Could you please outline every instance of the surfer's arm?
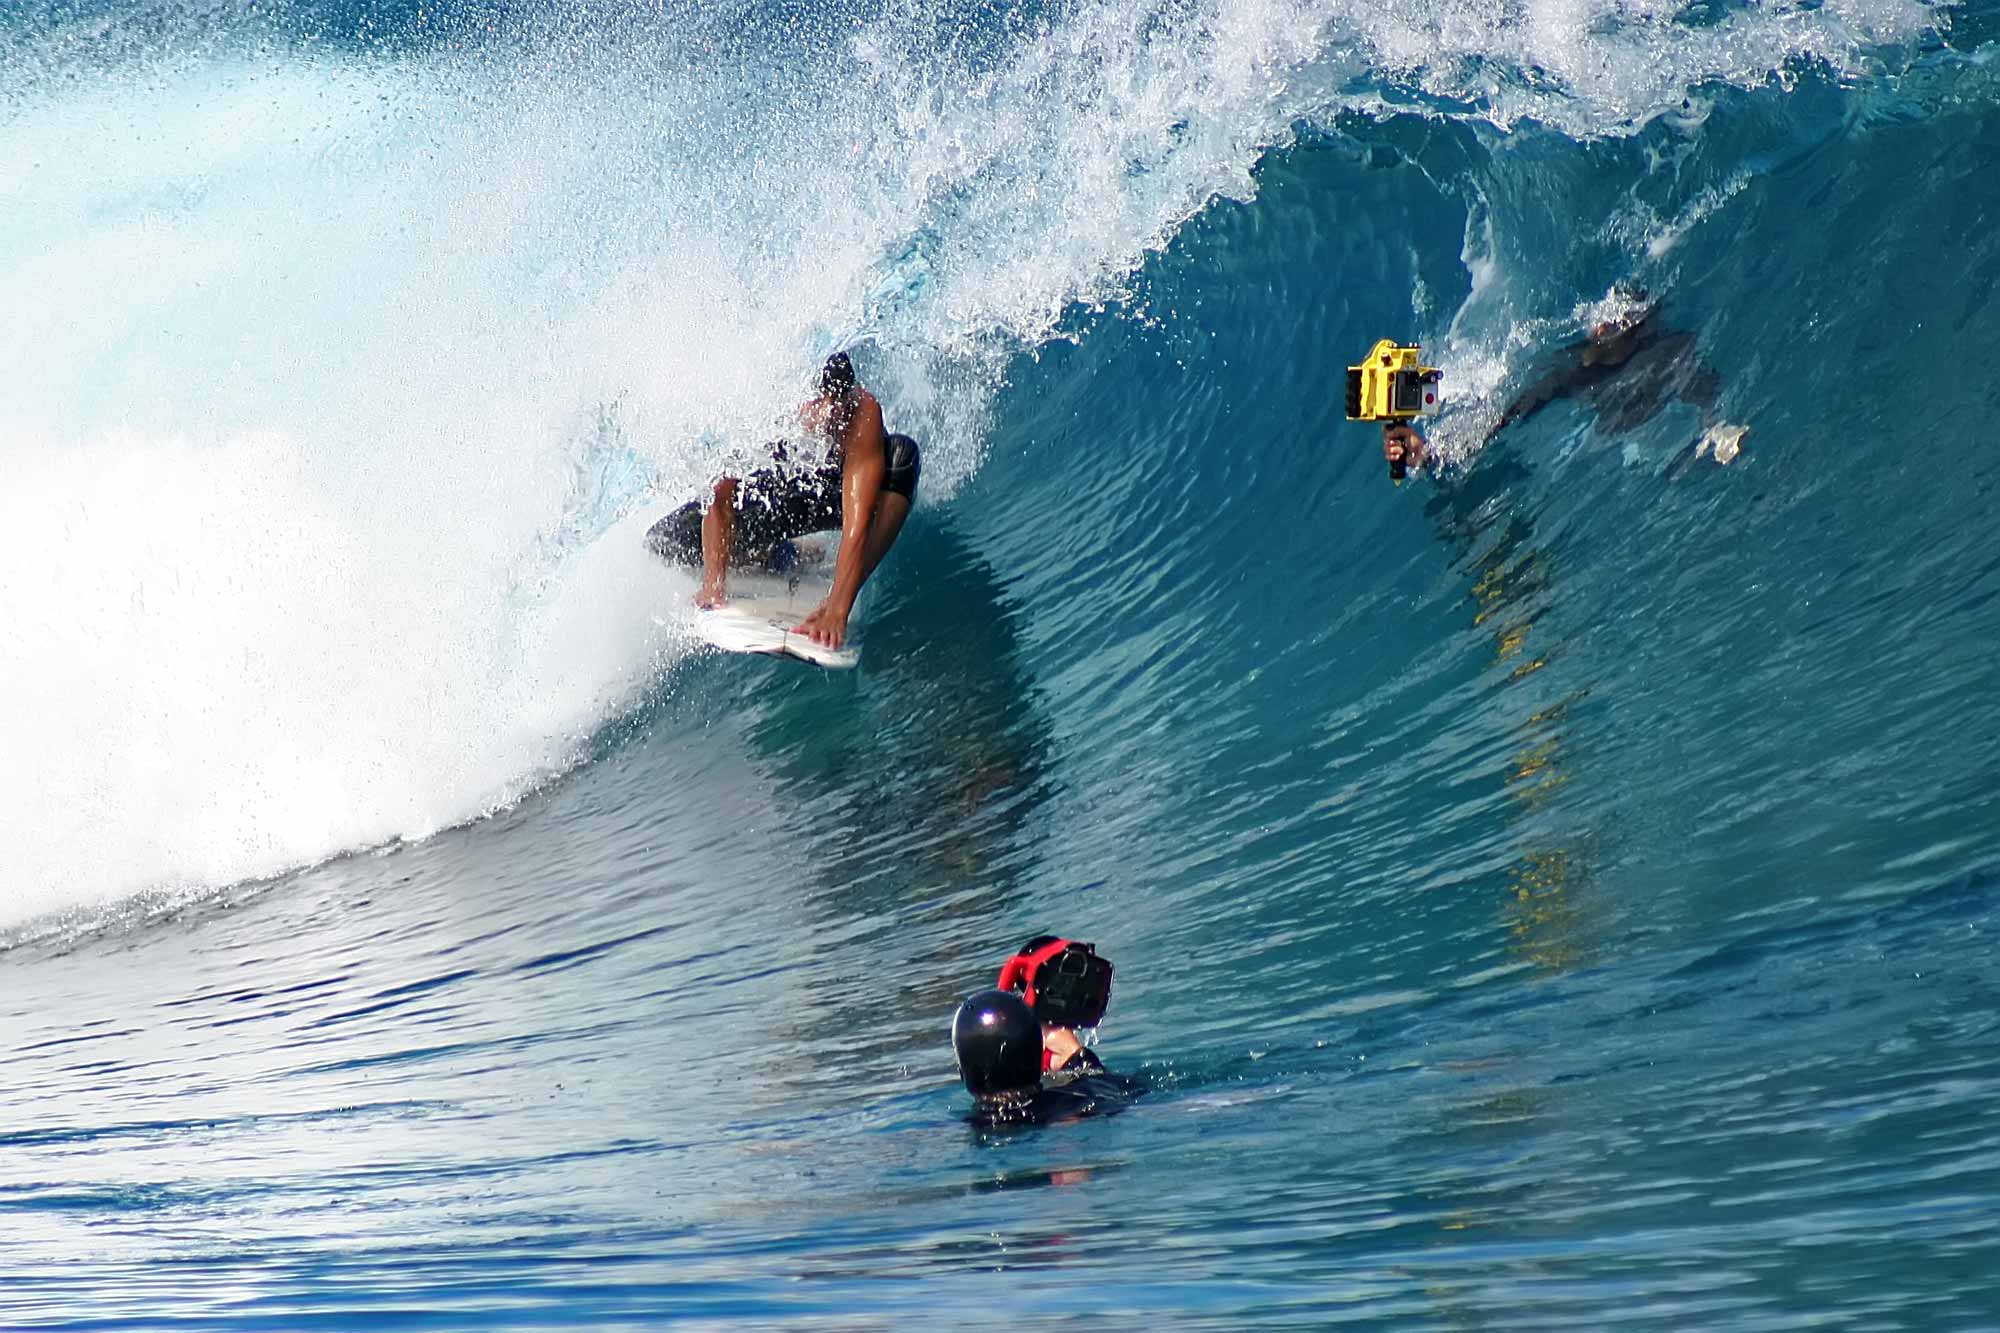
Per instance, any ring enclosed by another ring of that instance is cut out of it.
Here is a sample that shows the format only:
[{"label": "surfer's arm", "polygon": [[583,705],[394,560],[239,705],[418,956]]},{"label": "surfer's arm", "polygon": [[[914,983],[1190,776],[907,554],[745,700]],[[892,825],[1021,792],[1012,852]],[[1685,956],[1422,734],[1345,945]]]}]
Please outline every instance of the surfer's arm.
[{"label": "surfer's arm", "polygon": [[703,580],[696,597],[697,605],[707,609],[723,605],[726,585],[728,556],[733,542],[737,480],[725,476],[715,486],[712,502],[703,516],[702,531]]},{"label": "surfer's arm", "polygon": [[873,430],[857,430],[858,438],[848,446],[843,469],[842,536],[830,598],[844,609],[850,609],[867,574],[865,558],[869,525],[880,495],[886,464],[884,442],[878,415]]},{"label": "surfer's arm", "polygon": [[870,570],[867,554],[869,532],[886,472],[886,442],[880,409],[870,399],[857,414],[844,449],[842,485],[842,538],[835,566],[832,587],[825,601],[799,627],[817,643],[836,648],[844,642],[847,617]]}]

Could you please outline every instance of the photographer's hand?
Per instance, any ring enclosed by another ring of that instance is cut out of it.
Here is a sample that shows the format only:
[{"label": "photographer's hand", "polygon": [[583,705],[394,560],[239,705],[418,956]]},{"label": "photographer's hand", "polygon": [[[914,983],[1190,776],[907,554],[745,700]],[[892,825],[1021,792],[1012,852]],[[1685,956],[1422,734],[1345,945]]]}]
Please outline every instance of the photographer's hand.
[{"label": "photographer's hand", "polygon": [[1428,458],[1427,448],[1421,436],[1407,423],[1385,423],[1383,435],[1383,451],[1385,459],[1389,464],[1392,477],[1400,480],[1403,470],[1410,466],[1424,467]]}]

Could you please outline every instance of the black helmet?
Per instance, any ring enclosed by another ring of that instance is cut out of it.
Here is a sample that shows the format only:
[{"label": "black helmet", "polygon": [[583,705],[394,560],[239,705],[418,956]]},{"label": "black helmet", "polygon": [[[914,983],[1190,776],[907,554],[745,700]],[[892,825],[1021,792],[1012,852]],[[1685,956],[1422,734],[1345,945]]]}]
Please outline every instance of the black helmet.
[{"label": "black helmet", "polygon": [[971,995],[959,1007],[952,1021],[952,1040],[958,1071],[967,1089],[976,1097],[983,1099],[1036,1089],[1040,1080],[1043,1041],[1041,1028],[1029,1006],[1020,996],[1008,991],[990,990]]},{"label": "black helmet", "polygon": [[828,357],[823,367],[820,379],[820,392],[822,396],[844,398],[856,385],[856,375],[850,359],[845,352],[838,352]]}]

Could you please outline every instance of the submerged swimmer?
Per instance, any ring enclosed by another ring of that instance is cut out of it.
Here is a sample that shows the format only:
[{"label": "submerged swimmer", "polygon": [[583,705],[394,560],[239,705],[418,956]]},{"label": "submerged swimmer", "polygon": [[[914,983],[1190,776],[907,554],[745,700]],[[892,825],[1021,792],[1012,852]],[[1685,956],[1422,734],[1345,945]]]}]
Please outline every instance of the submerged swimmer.
[{"label": "submerged swimmer", "polygon": [[647,534],[648,547],[667,560],[700,566],[704,574],[695,602],[706,609],[724,605],[730,567],[783,568],[790,538],[836,526],[842,533],[830,594],[798,627],[817,644],[836,649],[845,641],[847,621],[860,590],[896,540],[913,503],[921,469],[920,450],[909,436],[886,433],[879,401],[857,383],[850,357],[838,352],[825,361],[816,397],[801,405],[797,417],[807,437],[826,443],[822,460],[792,462],[783,443],[772,446],[773,466],[753,472],[747,481],[726,475],[717,482],[707,505],[695,500],[657,522]]},{"label": "submerged swimmer", "polygon": [[[1666,330],[1657,324],[1658,303],[1648,303],[1644,291],[1621,288],[1618,294],[1638,304],[1626,314],[1598,322],[1587,337],[1560,349],[1555,367],[1528,386],[1507,405],[1481,445],[1508,426],[1529,419],[1556,400],[1580,396],[1594,409],[1602,432],[1616,434],[1635,429],[1654,418],[1676,398],[1694,407],[1701,414],[1703,433],[1671,466],[1676,472],[1713,448],[1716,462],[1726,464],[1738,454],[1747,428],[1722,422],[1716,414],[1720,377],[1700,356],[1693,332]],[[1384,423],[1384,458],[1422,468],[1431,457],[1426,441],[1406,423]]]},{"label": "submerged swimmer", "polygon": [[1705,431],[1717,424],[1715,410],[1720,377],[1699,355],[1694,333],[1667,330],[1656,324],[1657,304],[1645,303],[1644,292],[1633,292],[1630,299],[1643,303],[1626,315],[1598,322],[1587,337],[1560,350],[1560,364],[1525,389],[1503,411],[1487,438],[1513,423],[1526,420],[1559,399],[1580,395],[1592,404],[1604,432],[1614,434],[1634,429],[1655,417],[1676,397],[1700,411]]}]

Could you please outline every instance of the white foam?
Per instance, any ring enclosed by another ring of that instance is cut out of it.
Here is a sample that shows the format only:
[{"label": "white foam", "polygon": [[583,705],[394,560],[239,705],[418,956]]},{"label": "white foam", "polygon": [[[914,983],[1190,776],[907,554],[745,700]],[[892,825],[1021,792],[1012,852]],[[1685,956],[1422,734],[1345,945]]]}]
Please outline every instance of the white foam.
[{"label": "white foam", "polygon": [[0,799],[11,845],[4,906],[11,917],[159,884],[226,883],[398,837],[419,837],[514,799],[527,784],[571,761],[597,719],[643,683],[642,668],[672,643],[649,619],[661,589],[636,540],[596,545],[544,603],[519,605],[505,576],[507,515],[489,508],[473,523],[438,493],[437,523],[421,523],[411,506],[357,514],[311,481],[295,441],[274,434],[194,442],[118,435],[20,472],[0,502],[0,601],[10,624],[0,668],[9,704]]},{"label": "white foam", "polygon": [[[29,315],[0,329],[0,357],[23,373],[0,410],[1,698],[0,816],[12,854],[0,890],[0,916],[10,919],[150,887],[227,883],[477,817],[572,761],[593,727],[642,689],[674,637],[654,620],[670,582],[644,554],[631,512],[650,473],[705,467],[682,433],[660,440],[635,496],[580,495],[561,483],[589,439],[590,409],[635,391],[672,432],[678,392],[645,393],[677,367],[599,366],[578,326],[597,312],[542,273],[536,208],[556,186],[517,168],[495,185],[516,141],[463,121],[437,170],[412,165],[437,150],[395,122],[358,133],[384,84],[411,95],[400,72],[212,70],[176,89],[161,123],[105,92],[10,122],[0,148],[39,151],[32,183],[45,225],[0,251],[0,283]],[[367,173],[322,170],[323,157],[372,154]]]},{"label": "white foam", "polygon": [[1881,47],[1912,43],[1944,20],[1939,9],[1910,0],[1853,0],[1732,7],[1718,21],[1701,26],[1680,21],[1688,7],[1679,0],[1536,0],[1515,4],[1490,4],[1469,0],[1432,0],[1412,5],[1354,5],[1340,20],[1371,55],[1370,63],[1413,91],[1505,127],[1532,120],[1578,135],[1616,134],[1679,107],[1689,90],[1710,82],[1751,86],[1789,82],[1803,63],[1818,63],[1844,74],[1873,74]]}]

